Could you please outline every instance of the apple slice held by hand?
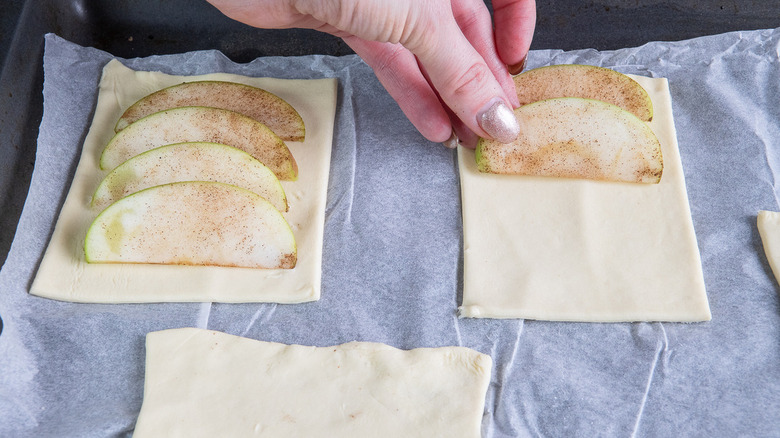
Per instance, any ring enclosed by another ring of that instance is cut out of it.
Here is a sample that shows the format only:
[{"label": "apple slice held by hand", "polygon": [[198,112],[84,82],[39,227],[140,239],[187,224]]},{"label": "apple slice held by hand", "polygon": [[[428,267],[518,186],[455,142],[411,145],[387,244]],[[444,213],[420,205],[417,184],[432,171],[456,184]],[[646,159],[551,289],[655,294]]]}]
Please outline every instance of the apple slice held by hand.
[{"label": "apple slice held by hand", "polygon": [[250,191],[223,183],[205,182],[183,182],[152,187],[121,199],[101,212],[88,229],[84,246],[87,263],[130,263],[207,265],[258,268],[293,268],[297,260],[296,243],[290,227],[278,210],[262,197]]},{"label": "apple slice held by hand", "polygon": [[130,124],[148,115],[171,108],[189,106],[201,106],[221,108],[241,113],[266,125],[282,139],[288,141],[303,141],[305,136],[304,122],[298,112],[287,102],[274,94],[262,89],[242,84],[223,81],[197,81],[187,82],[162,89],[142,98],[127,109],[116,124],[115,131],[119,132]]},{"label": "apple slice held by hand", "polygon": [[92,203],[93,208],[101,210],[121,198],[149,187],[176,182],[195,181],[208,181],[225,183],[241,187],[261,195],[280,211],[287,211],[288,207],[285,193],[277,177],[267,167],[247,153],[233,147],[216,143],[191,142],[162,146],[142,153],[126,161],[110,172],[101,182],[93,196]]},{"label": "apple slice held by hand", "polygon": [[577,98],[555,98],[528,104],[516,109],[515,115],[521,127],[521,134],[513,143],[505,144],[486,139],[480,139],[476,152],[477,167],[481,172],[493,173],[580,178],[610,181],[652,183],[659,183],[663,169],[662,153],[659,141],[648,125],[632,114],[616,106],[597,100]]},{"label": "apple slice held by hand", "polygon": [[616,71],[607,68],[576,64],[564,64],[537,68],[527,71],[514,77],[516,92],[521,105],[552,98],[565,97],[578,97],[604,101],[625,109],[644,121],[652,121],[653,113],[653,105],[648,93],[641,85],[628,76]]},{"label": "apple slice held by hand", "polygon": [[165,145],[186,142],[208,142],[225,144],[243,150],[260,161],[275,173],[280,180],[295,180],[297,176],[297,164],[285,143],[264,124],[234,111],[208,107],[179,107],[155,113],[138,120],[118,133],[109,141],[100,158],[100,168],[106,170],[112,170],[125,161],[143,152]]}]

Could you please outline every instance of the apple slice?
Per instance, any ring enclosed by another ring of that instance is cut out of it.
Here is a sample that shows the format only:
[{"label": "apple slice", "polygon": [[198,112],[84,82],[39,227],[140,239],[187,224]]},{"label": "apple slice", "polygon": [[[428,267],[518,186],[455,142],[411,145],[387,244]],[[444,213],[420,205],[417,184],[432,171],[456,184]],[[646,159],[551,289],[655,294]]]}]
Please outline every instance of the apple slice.
[{"label": "apple slice", "polygon": [[132,263],[206,265],[260,268],[293,268],[297,260],[296,243],[290,227],[277,209],[259,195],[248,190],[222,183],[208,182],[181,182],[152,187],[123,198],[102,211],[88,229],[84,247],[87,263]]},{"label": "apple slice", "polygon": [[183,83],[159,90],[141,99],[128,108],[116,124],[115,131],[118,132],[137,120],[151,114],[171,108],[189,106],[202,106],[226,109],[241,113],[266,125],[281,138],[288,141],[303,141],[305,136],[304,122],[298,112],[287,102],[274,94],[262,89],[242,84],[223,81],[198,81]]},{"label": "apple slice", "polygon": [[176,182],[193,181],[206,181],[221,182],[244,188],[261,195],[280,211],[287,211],[288,207],[285,193],[277,177],[264,165],[250,155],[234,147],[216,143],[192,142],[163,146],[142,153],[128,160],[110,172],[99,185],[92,199],[92,207],[101,210],[112,203],[132,193],[154,186]]},{"label": "apple slice", "polygon": [[648,125],[632,114],[614,105],[596,100],[577,98],[555,98],[528,104],[516,109],[515,114],[521,127],[521,134],[513,143],[503,144],[492,140],[480,139],[475,153],[479,171],[492,173],[581,178],[610,181],[659,183],[663,169],[662,154],[659,141]]},{"label": "apple slice", "polygon": [[529,70],[514,77],[515,87],[521,105],[552,98],[563,97],[578,97],[599,100],[614,104],[632,113],[644,121],[650,121],[653,116],[653,105],[648,93],[641,85],[626,75],[610,69],[586,65],[572,64],[565,64],[543,67]]},{"label": "apple slice", "polygon": [[285,143],[265,125],[239,113],[233,111],[208,107],[180,107],[155,113],[138,120],[115,135],[109,142],[101,155],[100,164],[101,169],[111,170],[132,157],[148,150],[169,144],[198,141],[226,144],[245,151],[260,161],[273,171],[280,180],[293,180],[297,178],[297,164]]}]

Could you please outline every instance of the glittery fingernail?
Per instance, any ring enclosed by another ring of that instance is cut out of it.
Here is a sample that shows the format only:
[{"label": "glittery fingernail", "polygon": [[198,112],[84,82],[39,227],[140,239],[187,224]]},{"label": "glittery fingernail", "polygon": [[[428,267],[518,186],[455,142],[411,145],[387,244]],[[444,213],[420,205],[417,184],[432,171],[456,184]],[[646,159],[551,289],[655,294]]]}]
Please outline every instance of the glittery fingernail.
[{"label": "glittery fingernail", "polygon": [[504,143],[509,143],[515,140],[518,136],[520,132],[520,127],[512,109],[508,106],[500,99],[496,98],[489,104],[488,108],[477,116],[477,121],[479,125],[489,136],[498,141]]},{"label": "glittery fingernail", "polygon": [[445,141],[442,144],[446,147],[450,149],[454,149],[458,146],[459,140],[455,132],[453,131],[450,137]]},{"label": "glittery fingernail", "polygon": [[520,73],[524,70],[527,60],[527,53],[522,59],[521,61],[515,64],[511,65],[508,66],[508,70],[511,75],[516,75]]}]

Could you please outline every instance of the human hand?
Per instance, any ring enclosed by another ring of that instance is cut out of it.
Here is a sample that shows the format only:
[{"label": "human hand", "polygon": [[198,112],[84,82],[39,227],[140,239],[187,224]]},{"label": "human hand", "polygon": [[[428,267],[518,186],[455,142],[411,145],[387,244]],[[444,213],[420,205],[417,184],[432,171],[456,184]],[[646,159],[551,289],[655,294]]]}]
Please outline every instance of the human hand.
[{"label": "human hand", "polygon": [[430,140],[454,147],[459,139],[466,146],[474,147],[478,136],[508,142],[516,138],[520,129],[510,108],[519,105],[507,64],[516,68],[524,62],[533,35],[535,20],[535,0],[494,0],[495,38],[489,12],[481,0],[207,0],[226,15],[241,22],[260,28],[311,28],[339,36],[372,68],[380,81],[421,134]]}]

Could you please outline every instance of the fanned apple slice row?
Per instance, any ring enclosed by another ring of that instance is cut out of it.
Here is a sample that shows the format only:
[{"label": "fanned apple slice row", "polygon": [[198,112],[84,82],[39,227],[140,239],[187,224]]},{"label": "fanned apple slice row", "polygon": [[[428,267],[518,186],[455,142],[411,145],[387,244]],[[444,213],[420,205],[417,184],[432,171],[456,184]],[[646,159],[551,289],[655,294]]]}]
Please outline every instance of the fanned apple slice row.
[{"label": "fanned apple slice row", "polygon": [[155,113],[138,120],[115,135],[106,146],[100,158],[100,167],[104,170],[112,170],[125,161],[143,152],[165,145],[186,142],[208,142],[225,144],[243,150],[266,165],[281,180],[295,180],[297,176],[297,165],[285,142],[265,125],[239,113],[233,111],[209,107],[180,107]]},{"label": "fanned apple slice row", "polygon": [[296,244],[291,228],[278,210],[261,196],[251,191],[223,183],[205,182],[183,182],[152,187],[123,198],[102,211],[88,229],[84,246],[87,263],[130,263],[207,265],[254,268],[293,268],[297,260]]},{"label": "fanned apple slice row", "polygon": [[287,211],[288,207],[285,193],[277,177],[267,167],[250,155],[234,147],[216,143],[191,142],[163,146],[142,153],[128,160],[110,172],[102,181],[93,195],[92,206],[99,210],[128,195],[150,187],[176,182],[195,181],[209,181],[226,183],[247,189],[261,195],[280,211]]},{"label": "fanned apple slice row", "polygon": [[237,83],[222,81],[193,81],[168,87],[146,96],[135,103],[127,109],[116,124],[115,131],[118,132],[137,120],[154,113],[171,108],[189,106],[203,106],[221,108],[241,113],[266,125],[282,139],[288,141],[303,141],[305,137],[305,125],[299,113],[286,101],[274,94],[259,88]]},{"label": "fanned apple slice row", "polygon": [[644,183],[659,183],[663,170],[663,160],[659,141],[649,126],[632,114],[616,106],[601,101],[578,98],[558,98],[540,101],[517,108],[514,113],[522,129],[520,135],[513,143],[503,144],[492,140],[480,139],[475,153],[479,171],[490,173],[579,178],[612,181]]},{"label": "fanned apple slice row", "polygon": [[552,98],[565,97],[578,97],[599,100],[614,104],[632,113],[645,122],[653,119],[653,105],[648,93],[641,85],[628,76],[614,70],[594,66],[575,64],[563,64],[536,68],[525,72],[514,77],[516,92],[521,105]]}]

